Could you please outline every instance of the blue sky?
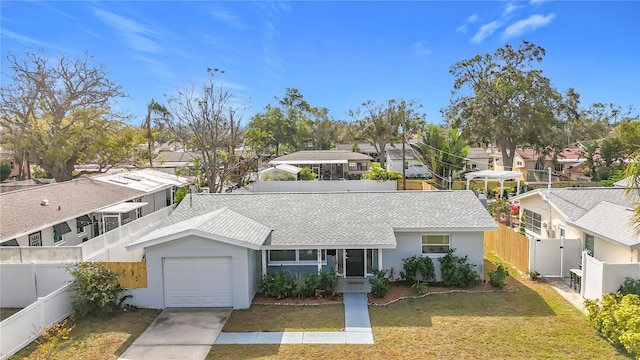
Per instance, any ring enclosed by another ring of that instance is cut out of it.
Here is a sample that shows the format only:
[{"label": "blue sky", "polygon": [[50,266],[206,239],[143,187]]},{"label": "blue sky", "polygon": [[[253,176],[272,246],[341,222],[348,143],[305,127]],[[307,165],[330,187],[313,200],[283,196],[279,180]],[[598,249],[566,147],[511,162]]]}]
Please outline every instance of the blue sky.
[{"label": "blue sky", "polygon": [[348,120],[347,112],[367,100],[412,99],[420,103],[429,123],[441,123],[440,109],[448,105],[453,79],[447,71],[452,64],[476,55],[494,51],[508,43],[516,46],[523,38],[547,49],[547,56],[540,67],[561,92],[572,86],[580,93],[583,107],[595,102],[613,103],[640,110],[640,1],[392,1],[321,1],[266,2],[258,1],[5,1],[0,2],[2,69],[6,73],[6,52],[20,53],[25,49],[46,48],[52,56],[81,57],[85,49],[110,70],[110,77],[122,86],[130,98],[120,101],[122,108],[133,116],[132,124],[140,124],[146,113],[146,105],[152,98],[164,102],[163,94],[172,94],[189,84],[202,84],[208,67],[226,71],[218,79],[230,87],[238,99],[249,105],[244,121],[261,110],[277,96],[282,97],[287,87],[298,88],[310,105],[329,108],[332,118]]}]

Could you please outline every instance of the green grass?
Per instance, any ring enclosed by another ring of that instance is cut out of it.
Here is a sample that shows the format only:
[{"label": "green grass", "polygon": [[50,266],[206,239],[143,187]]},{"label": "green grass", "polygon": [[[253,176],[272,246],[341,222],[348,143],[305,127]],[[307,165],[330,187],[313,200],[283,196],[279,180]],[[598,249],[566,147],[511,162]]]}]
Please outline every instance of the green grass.
[{"label": "green grass", "polygon": [[240,331],[244,332],[261,331],[279,332],[286,331],[341,331],[344,327],[345,322],[344,317],[344,305],[291,306],[253,305],[249,310],[234,310],[226,323],[223,331],[227,332]]},{"label": "green grass", "polygon": [[122,312],[112,316],[103,318],[90,317],[76,320],[72,327],[68,340],[62,340],[49,350],[40,349],[35,342],[15,355],[12,359],[85,359],[100,360],[117,359],[160,313],[156,310],[142,309],[132,311]]},{"label": "green grass", "polygon": [[[407,299],[385,306],[369,307],[375,345],[215,345],[206,359],[314,359],[334,356],[343,359],[442,359],[446,358],[467,359],[623,359],[628,358],[598,335],[588,322],[583,314],[560,296],[546,283],[523,280],[514,270],[509,270],[515,277],[506,280],[518,290],[483,293],[460,293],[436,294],[417,299]],[[291,316],[292,308],[277,306],[264,306],[259,310],[274,319]],[[323,315],[296,313],[302,322],[320,321]],[[276,319],[274,328],[265,323],[261,327],[262,331],[282,331],[283,327]],[[485,272],[492,271],[497,266],[493,263],[485,265]],[[499,263],[500,259],[489,253],[488,259]],[[300,310],[304,312],[311,308],[304,307]]]}]

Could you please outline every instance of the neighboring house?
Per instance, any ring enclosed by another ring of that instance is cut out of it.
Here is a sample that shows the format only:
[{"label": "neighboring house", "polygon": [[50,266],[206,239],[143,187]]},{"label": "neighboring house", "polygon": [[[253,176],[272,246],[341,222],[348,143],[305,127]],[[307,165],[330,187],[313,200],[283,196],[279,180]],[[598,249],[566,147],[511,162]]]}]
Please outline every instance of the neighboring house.
[{"label": "neighboring house", "polygon": [[127,223],[173,204],[176,189],[187,185],[189,180],[149,169],[144,169],[138,171],[98,176],[91,178],[80,178],[69,181],[36,186],[0,194],[0,246],[74,246]]},{"label": "neighboring house", "polygon": [[433,259],[439,279],[439,258],[452,249],[460,256],[467,255],[470,263],[475,264],[479,275],[483,276],[484,231],[497,229],[494,220],[471,191],[426,191],[422,192],[262,193],[246,194],[197,194],[188,202],[182,202],[167,220],[166,225],[146,235],[127,247],[131,251],[145,248],[148,288],[132,290],[132,303],[137,306],[155,308],[178,307],[223,307],[248,308],[257,290],[259,279],[280,269],[299,277],[322,270],[333,271],[341,277],[363,278],[371,276],[374,269],[389,270],[395,281],[403,269],[403,259],[413,256],[427,256]]},{"label": "neighboring house", "polygon": [[[404,166],[404,173],[407,178],[428,178],[432,177],[431,172],[427,166],[423,164],[420,160],[416,158],[415,154],[408,143],[405,147]],[[401,146],[391,145],[386,151],[386,167],[387,171],[393,171],[401,173],[403,172],[403,158]]]},{"label": "neighboring house", "polygon": [[198,157],[198,153],[187,151],[161,151],[153,160],[153,167],[161,171],[166,172],[174,175],[178,169],[194,169],[194,159]]},{"label": "neighboring house", "polygon": [[319,180],[326,180],[345,179],[351,176],[359,177],[371,167],[372,158],[370,156],[350,151],[340,150],[314,150],[310,151],[300,151],[275,158],[269,162],[270,165],[275,166],[284,164],[289,165],[293,165],[300,168],[305,167],[311,168],[313,172],[317,174]]},{"label": "neighboring house", "polygon": [[635,232],[631,221],[634,205],[637,195],[633,193],[628,196],[625,189],[620,187],[606,188],[579,188],[565,188],[539,189],[528,192],[514,198],[520,202],[520,208],[524,213],[524,221],[527,235],[540,239],[553,238],[580,239],[579,251],[586,251],[597,260],[609,263],[629,263],[640,262],[640,235]]},{"label": "neighboring house", "polygon": [[[380,154],[376,148],[376,147],[367,142],[362,142],[355,144],[337,144],[335,150],[348,151],[353,151],[370,156],[374,162],[380,162],[381,158],[380,159]],[[386,148],[388,148],[390,144],[386,144]]]},{"label": "neighboring house", "polygon": [[489,170],[492,166],[492,162],[493,157],[488,153],[486,149],[479,147],[470,148],[466,156],[465,171],[474,171]]},{"label": "neighboring house", "polygon": [[284,164],[280,164],[270,168],[262,169],[259,173],[259,181],[284,181],[297,180],[301,168],[291,165]]},{"label": "neighboring house", "polygon": [[19,161],[13,152],[0,147],[0,164],[5,164],[9,165],[10,169],[10,173],[8,175],[7,179],[11,179],[15,181],[20,174],[20,169],[21,165]]},{"label": "neighboring house", "polygon": [[[582,179],[584,172],[581,165],[587,160],[581,156],[582,149],[578,147],[566,148],[554,159],[553,155],[546,155],[541,160],[541,155],[533,149],[516,149],[511,170],[524,172],[527,181],[548,181],[548,169],[552,168],[552,181],[557,181],[563,178]],[[504,170],[505,166],[501,153],[497,153],[493,155],[494,157],[494,170]]]}]

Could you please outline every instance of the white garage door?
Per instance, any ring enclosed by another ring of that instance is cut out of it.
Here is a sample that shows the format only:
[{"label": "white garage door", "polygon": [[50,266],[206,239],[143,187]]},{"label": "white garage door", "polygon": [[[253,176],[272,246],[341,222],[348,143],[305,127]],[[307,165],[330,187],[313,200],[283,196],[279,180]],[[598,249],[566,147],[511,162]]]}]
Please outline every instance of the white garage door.
[{"label": "white garage door", "polygon": [[232,307],[232,262],[231,257],[209,257],[203,258],[195,257],[193,258],[164,258],[164,285],[165,307]]}]

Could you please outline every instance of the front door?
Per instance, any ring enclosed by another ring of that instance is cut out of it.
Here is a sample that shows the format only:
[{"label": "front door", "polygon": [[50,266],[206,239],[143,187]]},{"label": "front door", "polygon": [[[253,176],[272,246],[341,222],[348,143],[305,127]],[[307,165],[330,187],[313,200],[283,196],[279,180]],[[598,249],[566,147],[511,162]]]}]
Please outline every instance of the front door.
[{"label": "front door", "polygon": [[346,249],[346,276],[353,277],[364,277],[364,249]]}]

